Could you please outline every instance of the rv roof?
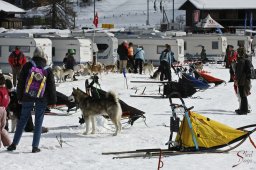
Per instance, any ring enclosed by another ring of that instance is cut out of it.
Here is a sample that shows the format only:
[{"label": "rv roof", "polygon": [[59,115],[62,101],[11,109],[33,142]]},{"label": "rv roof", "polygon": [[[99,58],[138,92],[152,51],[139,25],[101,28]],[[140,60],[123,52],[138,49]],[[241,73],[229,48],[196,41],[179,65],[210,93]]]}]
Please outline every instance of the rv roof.
[{"label": "rv roof", "polygon": [[33,37],[33,34],[27,33],[0,33],[0,37],[9,38],[29,38]]}]

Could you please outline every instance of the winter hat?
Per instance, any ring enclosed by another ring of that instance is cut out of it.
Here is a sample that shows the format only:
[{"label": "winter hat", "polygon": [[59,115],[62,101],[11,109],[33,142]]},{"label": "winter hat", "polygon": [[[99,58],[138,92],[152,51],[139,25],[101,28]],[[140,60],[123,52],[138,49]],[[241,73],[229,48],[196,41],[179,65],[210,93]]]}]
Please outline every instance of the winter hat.
[{"label": "winter hat", "polygon": [[36,47],[34,52],[33,57],[38,57],[43,58],[46,62],[48,59],[47,55],[46,55],[41,47]]}]

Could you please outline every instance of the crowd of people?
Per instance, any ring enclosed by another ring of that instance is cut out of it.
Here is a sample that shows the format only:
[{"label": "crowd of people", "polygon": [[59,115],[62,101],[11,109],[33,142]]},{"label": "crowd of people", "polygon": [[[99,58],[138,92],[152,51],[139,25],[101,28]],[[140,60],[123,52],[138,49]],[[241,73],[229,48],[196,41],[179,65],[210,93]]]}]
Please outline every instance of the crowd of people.
[{"label": "crowd of people", "polygon": [[[145,62],[146,62],[145,52],[143,46],[139,45],[133,46],[135,45],[131,42],[123,41],[118,47],[117,52],[119,56],[119,72],[122,73],[127,71],[127,69],[129,73],[137,73],[142,74],[143,67]],[[171,69],[170,71],[171,65],[174,70],[175,70],[173,66],[173,62],[175,62],[174,54],[171,50],[171,46],[169,44],[165,44],[165,48],[162,52],[159,59],[159,65],[158,72],[160,72],[160,79],[161,81],[166,80],[171,81]]]}]

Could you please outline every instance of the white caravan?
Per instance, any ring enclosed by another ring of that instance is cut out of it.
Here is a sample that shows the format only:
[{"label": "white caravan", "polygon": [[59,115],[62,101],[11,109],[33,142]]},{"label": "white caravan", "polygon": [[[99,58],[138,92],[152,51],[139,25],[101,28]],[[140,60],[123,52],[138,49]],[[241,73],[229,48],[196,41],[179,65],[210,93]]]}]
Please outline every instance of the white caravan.
[{"label": "white caravan", "polygon": [[171,50],[174,54],[175,60],[180,62],[184,62],[184,41],[181,39],[164,38],[158,37],[151,37],[145,36],[147,37],[142,37],[136,36],[138,37],[126,36],[122,36],[124,35],[116,37],[118,38],[119,45],[120,44],[125,40],[134,44],[134,50],[138,45],[143,46],[145,53],[145,60],[148,61],[152,61],[155,66],[156,64],[156,66],[160,64],[159,58],[161,53],[165,48],[165,44],[169,44],[171,46]]},{"label": "white caravan", "polygon": [[63,64],[63,60],[66,55],[67,51],[73,49],[75,52],[74,57],[76,61],[77,64],[89,62],[92,62],[93,56],[92,45],[92,41],[89,39],[80,38],[66,37],[49,37],[49,38],[52,42],[52,58],[54,65],[61,65]]},{"label": "white caravan", "polygon": [[48,57],[48,64],[50,65],[52,62],[52,42],[50,39],[42,38],[34,38],[30,36],[20,36],[25,34],[15,34],[15,37],[9,34],[3,35],[5,34],[0,34],[0,64],[2,72],[5,73],[11,72],[11,68],[8,63],[8,58],[10,54],[15,48],[16,46],[20,48],[21,52],[22,50],[27,59],[28,60],[33,57],[33,53],[36,47],[42,47],[45,53]]},{"label": "white caravan", "polygon": [[183,39],[184,41],[184,48],[185,58],[200,58],[200,55],[202,48],[203,45],[206,51],[207,58],[211,60],[212,59],[217,57],[218,58],[223,58],[225,55],[226,50],[227,46],[227,38],[223,36],[216,35],[198,34],[193,34],[195,35],[190,35],[178,37],[176,38]]},{"label": "white caravan", "polygon": [[88,32],[75,32],[73,30],[71,35],[75,37],[81,37],[90,38],[93,42],[97,44],[98,51],[97,54],[97,61],[102,63],[106,65],[111,65],[116,63],[117,59],[117,55],[118,41],[116,37],[115,38],[113,33],[101,32],[94,32],[96,33]]},{"label": "white caravan", "polygon": [[235,50],[239,47],[239,44],[243,44],[246,50],[247,54],[251,54],[252,46],[252,42],[250,36],[238,35],[224,35],[227,39],[227,45],[233,45]]}]

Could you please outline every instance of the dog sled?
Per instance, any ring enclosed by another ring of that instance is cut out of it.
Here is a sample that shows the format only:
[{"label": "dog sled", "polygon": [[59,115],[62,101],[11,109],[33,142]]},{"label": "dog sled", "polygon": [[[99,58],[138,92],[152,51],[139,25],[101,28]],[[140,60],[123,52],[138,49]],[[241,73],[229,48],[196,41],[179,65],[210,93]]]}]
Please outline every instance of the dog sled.
[{"label": "dog sled", "polygon": [[[196,88],[194,88],[192,83],[187,79],[184,77],[180,77],[182,78],[179,78],[178,82],[174,81],[168,82],[170,81],[129,81],[132,83],[150,84],[160,84],[158,88],[158,94],[150,94],[148,95],[146,91],[147,87],[146,85],[141,93],[139,95],[137,89],[134,94],[129,95],[132,97],[151,97],[162,98],[166,98],[173,92],[177,92],[184,98],[190,97],[191,96],[197,92]],[[176,97],[178,97],[177,95]]]},{"label": "dog sled", "polygon": [[[226,153],[240,146],[249,138],[252,145],[256,148],[250,136],[256,129],[256,124],[242,127],[238,128],[233,128],[224,124],[218,122],[192,111],[193,107],[187,108],[182,98],[180,98],[181,104],[176,104],[172,102],[172,96],[181,96],[177,93],[172,93],[169,97],[170,104],[172,112],[170,119],[170,134],[168,142],[165,144],[169,146],[167,149],[156,148],[148,149],[140,149],[128,151],[106,152],[101,153],[104,155],[117,155],[112,158],[117,159],[125,158],[148,157],[153,157],[158,156],[160,161],[161,156],[171,156],[189,154],[199,154],[222,153]],[[180,119],[177,115],[177,110],[183,110],[183,117],[181,122]],[[174,133],[178,133],[177,134],[174,140],[173,139]],[[250,128],[254,128],[251,130],[246,130]]]}]

